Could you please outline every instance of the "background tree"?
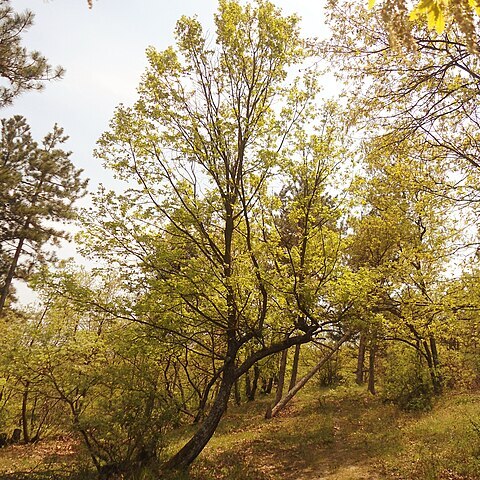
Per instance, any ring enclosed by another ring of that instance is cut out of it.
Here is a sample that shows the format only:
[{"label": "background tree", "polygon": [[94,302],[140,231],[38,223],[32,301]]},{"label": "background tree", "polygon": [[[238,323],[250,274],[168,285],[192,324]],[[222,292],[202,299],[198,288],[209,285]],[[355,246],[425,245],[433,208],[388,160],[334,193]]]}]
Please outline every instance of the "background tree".
[{"label": "background tree", "polygon": [[[380,156],[383,149],[416,138],[416,155],[427,163],[438,162],[444,170],[449,172],[441,184],[424,186],[434,194],[458,200],[457,208],[468,204],[473,208],[478,198],[478,135],[479,127],[478,92],[479,56],[468,51],[468,46],[455,29],[448,33],[438,34],[416,24],[413,31],[417,52],[395,49],[390,46],[387,33],[383,30],[378,12],[360,10],[349,1],[328,6],[332,36],[324,46],[340,77],[348,82],[348,91],[351,119],[365,136],[374,137]],[[464,218],[469,214],[465,210]]]},{"label": "background tree", "polygon": [[11,103],[16,96],[25,91],[42,89],[45,81],[61,78],[64,70],[60,67],[52,68],[44,57],[37,51],[28,52],[21,44],[21,36],[33,25],[34,14],[30,11],[18,13],[13,10],[10,0],[0,0],[0,77],[4,80],[4,84],[0,87],[0,108]]},{"label": "background tree", "polygon": [[27,278],[32,271],[46,260],[54,258],[54,254],[45,250],[43,246],[49,242],[58,244],[59,240],[68,236],[65,231],[58,229],[54,223],[74,218],[73,202],[82,196],[85,192],[86,181],[80,178],[81,170],[76,170],[69,158],[70,154],[59,147],[68,139],[63,134],[63,130],[57,126],[45,137],[40,146],[32,139],[28,125],[23,117],[15,116],[8,120],[2,120],[0,158],[0,272],[1,278],[0,313],[2,312],[10,292],[13,278]]}]

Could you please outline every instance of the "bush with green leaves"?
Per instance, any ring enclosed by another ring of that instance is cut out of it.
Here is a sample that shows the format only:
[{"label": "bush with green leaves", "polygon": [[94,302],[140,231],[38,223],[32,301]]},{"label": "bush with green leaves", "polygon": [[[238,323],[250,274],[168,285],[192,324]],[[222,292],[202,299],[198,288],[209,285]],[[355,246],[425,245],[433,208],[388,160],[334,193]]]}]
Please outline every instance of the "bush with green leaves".
[{"label": "bush with green leaves", "polygon": [[427,411],[431,409],[433,405],[434,390],[428,373],[428,369],[417,352],[410,347],[399,344],[391,344],[387,351],[383,395],[386,400],[392,401],[405,411]]}]

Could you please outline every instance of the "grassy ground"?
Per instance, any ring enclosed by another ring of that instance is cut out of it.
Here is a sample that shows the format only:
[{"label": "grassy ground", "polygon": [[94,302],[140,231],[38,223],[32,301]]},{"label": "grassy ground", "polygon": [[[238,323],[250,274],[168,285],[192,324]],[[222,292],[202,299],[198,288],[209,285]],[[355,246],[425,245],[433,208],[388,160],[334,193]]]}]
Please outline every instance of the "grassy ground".
[{"label": "grassy ground", "polygon": [[[431,412],[422,414],[407,414],[357,389],[318,390],[312,388],[301,393],[279,417],[268,421],[263,418],[269,398],[230,409],[211,442],[193,467],[189,477],[193,480],[271,480],[275,479],[298,480],[385,480],[389,479],[420,480],[480,480],[480,394],[466,394],[443,397]],[[17,480],[75,479],[88,478],[87,472],[78,472],[79,446],[69,438],[54,442],[42,442],[35,446],[16,446],[0,450],[0,479]],[[170,450],[175,450],[189,434],[188,428],[171,439]]]}]

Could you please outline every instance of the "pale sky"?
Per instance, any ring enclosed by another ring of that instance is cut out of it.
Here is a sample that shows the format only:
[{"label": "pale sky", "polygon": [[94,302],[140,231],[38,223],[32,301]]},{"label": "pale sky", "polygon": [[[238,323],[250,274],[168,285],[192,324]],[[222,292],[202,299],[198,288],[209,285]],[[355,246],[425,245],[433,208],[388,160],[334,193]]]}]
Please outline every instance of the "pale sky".
[{"label": "pale sky", "polygon": [[[6,118],[18,113],[25,116],[31,127],[34,138],[39,142],[56,122],[62,127],[70,138],[65,148],[73,152],[71,159],[76,167],[84,169],[84,176],[90,178],[89,189],[94,192],[100,182],[110,187],[112,181],[109,173],[104,171],[100,161],[94,158],[92,153],[98,138],[106,130],[115,108],[119,103],[132,104],[136,99],[136,87],[146,66],[145,49],[151,45],[162,50],[173,44],[175,23],[183,15],[192,16],[196,14],[206,30],[213,32],[213,15],[217,8],[217,0],[178,0],[174,1],[158,0],[94,0],[93,9],[88,9],[87,0],[11,0],[12,7],[18,11],[29,9],[35,13],[35,24],[24,36],[23,44],[29,49],[39,50],[53,66],[61,65],[67,70],[63,80],[48,83],[42,92],[28,92],[17,98],[12,107],[1,110],[1,116]],[[301,16],[303,35],[311,37],[326,37],[326,29],[323,20],[323,0],[275,0],[276,5],[282,8],[285,14],[297,13]],[[35,297],[24,284],[17,284],[20,303],[30,303]],[[63,258],[75,255],[75,246],[71,244],[64,246],[59,254]]]}]

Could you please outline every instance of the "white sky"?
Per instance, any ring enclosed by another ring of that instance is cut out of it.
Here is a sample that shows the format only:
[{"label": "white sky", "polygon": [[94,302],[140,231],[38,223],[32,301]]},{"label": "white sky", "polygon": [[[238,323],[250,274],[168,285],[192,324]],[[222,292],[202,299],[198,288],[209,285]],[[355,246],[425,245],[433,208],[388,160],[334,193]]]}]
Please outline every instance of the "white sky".
[{"label": "white sky", "polygon": [[[6,118],[18,113],[25,116],[31,127],[34,138],[39,142],[56,122],[62,127],[70,138],[65,147],[73,152],[71,159],[76,166],[84,170],[84,175],[90,179],[89,190],[95,191],[99,183],[111,185],[111,175],[103,169],[100,161],[94,158],[92,153],[98,138],[107,128],[115,107],[120,103],[131,104],[136,100],[136,87],[146,66],[145,49],[151,45],[161,50],[175,43],[173,33],[176,21],[183,15],[192,16],[196,14],[206,30],[213,31],[213,15],[217,8],[217,0],[178,0],[174,1],[158,0],[94,0],[93,10],[88,9],[87,0],[11,0],[12,7],[18,11],[29,9],[35,13],[35,24],[23,37],[23,44],[29,49],[39,50],[53,66],[60,65],[67,69],[63,80],[48,83],[42,92],[28,92],[17,98],[12,106],[1,111],[1,116]],[[275,0],[276,5],[282,8],[285,14],[298,13],[302,18],[303,36],[324,37],[327,31],[323,21],[323,0]],[[33,297],[26,287],[18,285],[18,294],[22,303],[31,301]],[[61,253],[62,257],[75,255],[74,245],[69,245]]]}]

